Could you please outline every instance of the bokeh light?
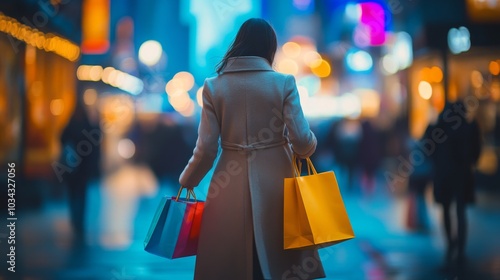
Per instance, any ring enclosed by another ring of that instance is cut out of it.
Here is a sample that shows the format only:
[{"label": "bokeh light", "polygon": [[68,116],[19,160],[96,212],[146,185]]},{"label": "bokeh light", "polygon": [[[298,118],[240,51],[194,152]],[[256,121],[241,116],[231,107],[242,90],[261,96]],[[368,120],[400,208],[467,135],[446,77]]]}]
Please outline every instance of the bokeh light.
[{"label": "bokeh light", "polygon": [[482,75],[479,71],[475,70],[474,69],[471,73],[471,78],[470,76],[472,86],[475,88],[481,88],[483,84],[484,80]]},{"label": "bokeh light", "polygon": [[117,147],[118,153],[121,157],[125,159],[129,159],[133,157],[135,153],[135,145],[132,140],[126,138],[124,139],[119,140]]},{"label": "bokeh light", "polygon": [[178,93],[171,95],[169,95],[168,99],[173,108],[177,111],[181,111],[186,110],[187,106],[188,107],[191,100],[187,92],[178,92]]},{"label": "bokeh light", "polygon": [[84,103],[89,106],[93,105],[96,103],[97,97],[97,92],[95,89],[91,88],[85,90],[83,96]]},{"label": "bokeh light", "polygon": [[408,33],[404,32],[398,32],[395,36],[395,41],[392,52],[393,57],[397,58],[399,69],[400,70],[404,69],[408,67],[412,64],[413,60],[413,49],[412,38]]},{"label": "bokeh light", "polygon": [[160,43],[154,40],[150,40],[145,42],[140,46],[139,51],[139,60],[146,65],[151,66],[153,66],[158,63],[161,58],[163,51],[162,52],[162,47]]},{"label": "bokeh light", "polygon": [[77,69],[76,75],[77,73],[77,78],[80,80],[89,80],[90,78],[90,72],[91,66],[85,65],[80,65]]},{"label": "bokeh light", "polygon": [[312,51],[307,51],[303,56],[303,60],[304,64],[311,68],[318,67],[322,62],[322,58],[320,54],[318,52],[311,50]]},{"label": "bokeh light", "polygon": [[103,69],[102,73],[101,78],[104,83],[109,83],[109,79],[111,74],[114,70],[114,68],[112,67],[107,67]]},{"label": "bokeh light", "polygon": [[437,83],[441,82],[443,78],[443,74],[442,70],[438,67],[436,66],[432,66],[434,67],[430,68],[430,81],[433,82]]},{"label": "bokeh light", "polygon": [[361,50],[352,50],[350,51],[349,51],[346,57],[346,63],[349,69],[353,70],[351,71],[362,72],[368,71],[372,68],[373,64],[373,61],[371,56],[368,52]]},{"label": "bokeh light", "polygon": [[448,33],[448,44],[450,51],[454,54],[459,54],[459,53],[468,51],[471,47],[470,34],[469,30],[466,27],[462,26],[457,29],[458,28],[451,28]]},{"label": "bokeh light", "polygon": [[384,73],[389,75],[394,74],[399,70],[399,65],[397,60],[396,59],[396,58],[389,54],[386,55],[381,58],[381,67]]},{"label": "bokeh light", "polygon": [[380,103],[381,101],[380,94],[374,90],[370,89],[359,89],[354,93],[358,95],[361,102],[361,114],[364,118],[365,117],[373,118],[378,116],[380,109]]},{"label": "bokeh light", "polygon": [[297,62],[291,59],[285,58],[278,63],[277,68],[278,71],[287,74],[295,75],[297,74],[299,69],[298,66]]},{"label": "bokeh light", "polygon": [[166,93],[170,96],[176,95],[181,93],[185,91],[184,89],[184,85],[182,81],[178,79],[173,79],[168,82],[167,83],[165,89]]},{"label": "bokeh light", "polygon": [[89,80],[94,81],[98,81],[102,78],[101,77],[103,70],[102,66],[98,65],[95,65],[90,67],[88,75],[89,79]]},{"label": "bokeh light", "polygon": [[55,99],[50,102],[50,109],[51,113],[55,116],[58,116],[62,114],[64,110],[64,101],[61,99]]},{"label": "bokeh light", "polygon": [[186,107],[181,110],[178,110],[178,111],[182,116],[186,117],[190,117],[194,115],[194,110],[195,108],[194,103],[190,98],[188,103]]},{"label": "bokeh light", "polygon": [[357,118],[361,115],[362,109],[361,101],[359,97],[359,96],[356,95],[352,93],[344,93],[339,99],[340,104],[339,107],[342,108],[343,114],[345,116],[349,118]]},{"label": "bokeh light", "polygon": [[489,70],[492,75],[499,75],[500,73],[500,65],[498,61],[491,61],[489,64]]},{"label": "bokeh light", "polygon": [[282,47],[283,53],[287,56],[291,58],[296,58],[300,55],[301,51],[301,47],[298,43],[294,42],[286,42]]},{"label": "bokeh light", "polygon": [[418,86],[418,90],[419,94],[423,99],[428,100],[431,98],[432,94],[432,87],[430,83],[426,81],[421,81]]},{"label": "bokeh light", "polygon": [[192,74],[188,72],[184,71],[182,71],[173,76],[173,80],[177,80],[181,89],[185,91],[188,91],[192,89],[194,85],[194,78]]},{"label": "bokeh light", "polygon": [[311,68],[311,71],[317,76],[321,78],[327,77],[330,75],[331,71],[331,67],[329,63],[326,60],[322,59],[320,63],[317,65]]},{"label": "bokeh light", "polygon": [[131,94],[136,95],[140,94],[143,91],[144,85],[141,79],[116,69],[112,67],[107,67],[103,69],[103,67],[99,65],[80,65],[77,69],[76,75],[79,80],[84,81],[95,81],[93,82],[101,81],[112,86],[123,90]]},{"label": "bokeh light", "polygon": [[197,90],[196,96],[197,104],[201,107],[203,107],[203,95],[202,97],[203,90],[203,86],[201,87]]}]

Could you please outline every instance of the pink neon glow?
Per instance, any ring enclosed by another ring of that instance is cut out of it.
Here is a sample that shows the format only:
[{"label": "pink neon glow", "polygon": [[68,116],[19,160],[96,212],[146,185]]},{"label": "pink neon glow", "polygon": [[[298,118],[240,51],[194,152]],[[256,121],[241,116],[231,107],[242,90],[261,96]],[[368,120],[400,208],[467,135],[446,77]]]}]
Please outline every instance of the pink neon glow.
[{"label": "pink neon glow", "polygon": [[385,28],[385,12],[383,8],[380,4],[373,2],[366,2],[359,4],[361,8],[361,15],[360,24],[364,26],[362,29],[366,35],[369,40],[369,44],[373,46],[376,45],[383,45],[386,39]]}]

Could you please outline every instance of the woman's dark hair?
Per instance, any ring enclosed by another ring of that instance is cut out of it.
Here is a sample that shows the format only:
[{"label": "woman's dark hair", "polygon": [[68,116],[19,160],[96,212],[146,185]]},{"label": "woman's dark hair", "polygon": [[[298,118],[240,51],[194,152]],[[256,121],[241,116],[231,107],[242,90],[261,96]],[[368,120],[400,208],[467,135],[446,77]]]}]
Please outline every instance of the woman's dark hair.
[{"label": "woman's dark hair", "polygon": [[244,22],[240,28],[233,42],[226,53],[223,59],[218,64],[216,70],[219,75],[227,64],[229,58],[240,56],[258,56],[264,58],[272,65],[277,48],[277,41],[275,31],[266,20],[258,18],[251,18]]}]

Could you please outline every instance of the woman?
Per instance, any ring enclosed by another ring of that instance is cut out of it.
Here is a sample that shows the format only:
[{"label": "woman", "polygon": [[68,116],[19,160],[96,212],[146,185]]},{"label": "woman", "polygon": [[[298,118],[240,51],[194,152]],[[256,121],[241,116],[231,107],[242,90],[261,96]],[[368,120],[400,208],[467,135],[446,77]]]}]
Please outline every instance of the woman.
[{"label": "woman", "polygon": [[316,250],[298,250],[284,251],[283,246],[283,178],[293,176],[292,159],[293,152],[302,158],[310,156],[316,149],[316,137],[310,130],[301,108],[297,89],[293,76],[276,73],[271,67],[277,47],[276,33],[264,19],[249,19],[241,27],[235,39],[217,68],[218,76],[206,80],[203,87],[203,109],[198,132],[199,136],[192,157],[179,178],[181,186],[191,188],[196,187],[211,167],[218,154],[219,138],[222,150],[210,184],[201,229],[194,279],[293,279],[298,276],[302,279],[312,279],[325,276]]}]

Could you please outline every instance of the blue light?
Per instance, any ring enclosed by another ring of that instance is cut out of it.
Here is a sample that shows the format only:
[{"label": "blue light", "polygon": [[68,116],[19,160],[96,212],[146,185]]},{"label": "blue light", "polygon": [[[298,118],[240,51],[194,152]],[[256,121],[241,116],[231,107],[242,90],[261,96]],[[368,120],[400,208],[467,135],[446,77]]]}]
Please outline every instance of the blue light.
[{"label": "blue light", "polygon": [[194,73],[196,77],[204,77],[213,75],[215,66],[223,56],[242,23],[246,20],[252,17],[259,17],[261,9],[261,1],[255,0],[217,0],[213,1],[199,0],[190,0],[188,1],[182,1],[181,14],[183,21],[189,24],[190,28],[190,47],[189,54],[192,59],[190,61],[190,72]]},{"label": "blue light", "polygon": [[293,0],[293,5],[297,10],[305,12],[313,12],[314,10],[314,1],[310,0]]},{"label": "blue light", "polygon": [[360,21],[361,17],[361,7],[359,4],[351,3],[347,3],[345,7],[345,15],[347,20],[352,23],[357,23]]},{"label": "blue light", "polygon": [[366,72],[371,70],[373,66],[373,60],[371,56],[368,52],[361,50],[352,49],[350,50],[349,50],[346,56],[346,64],[349,69],[355,72]]}]

